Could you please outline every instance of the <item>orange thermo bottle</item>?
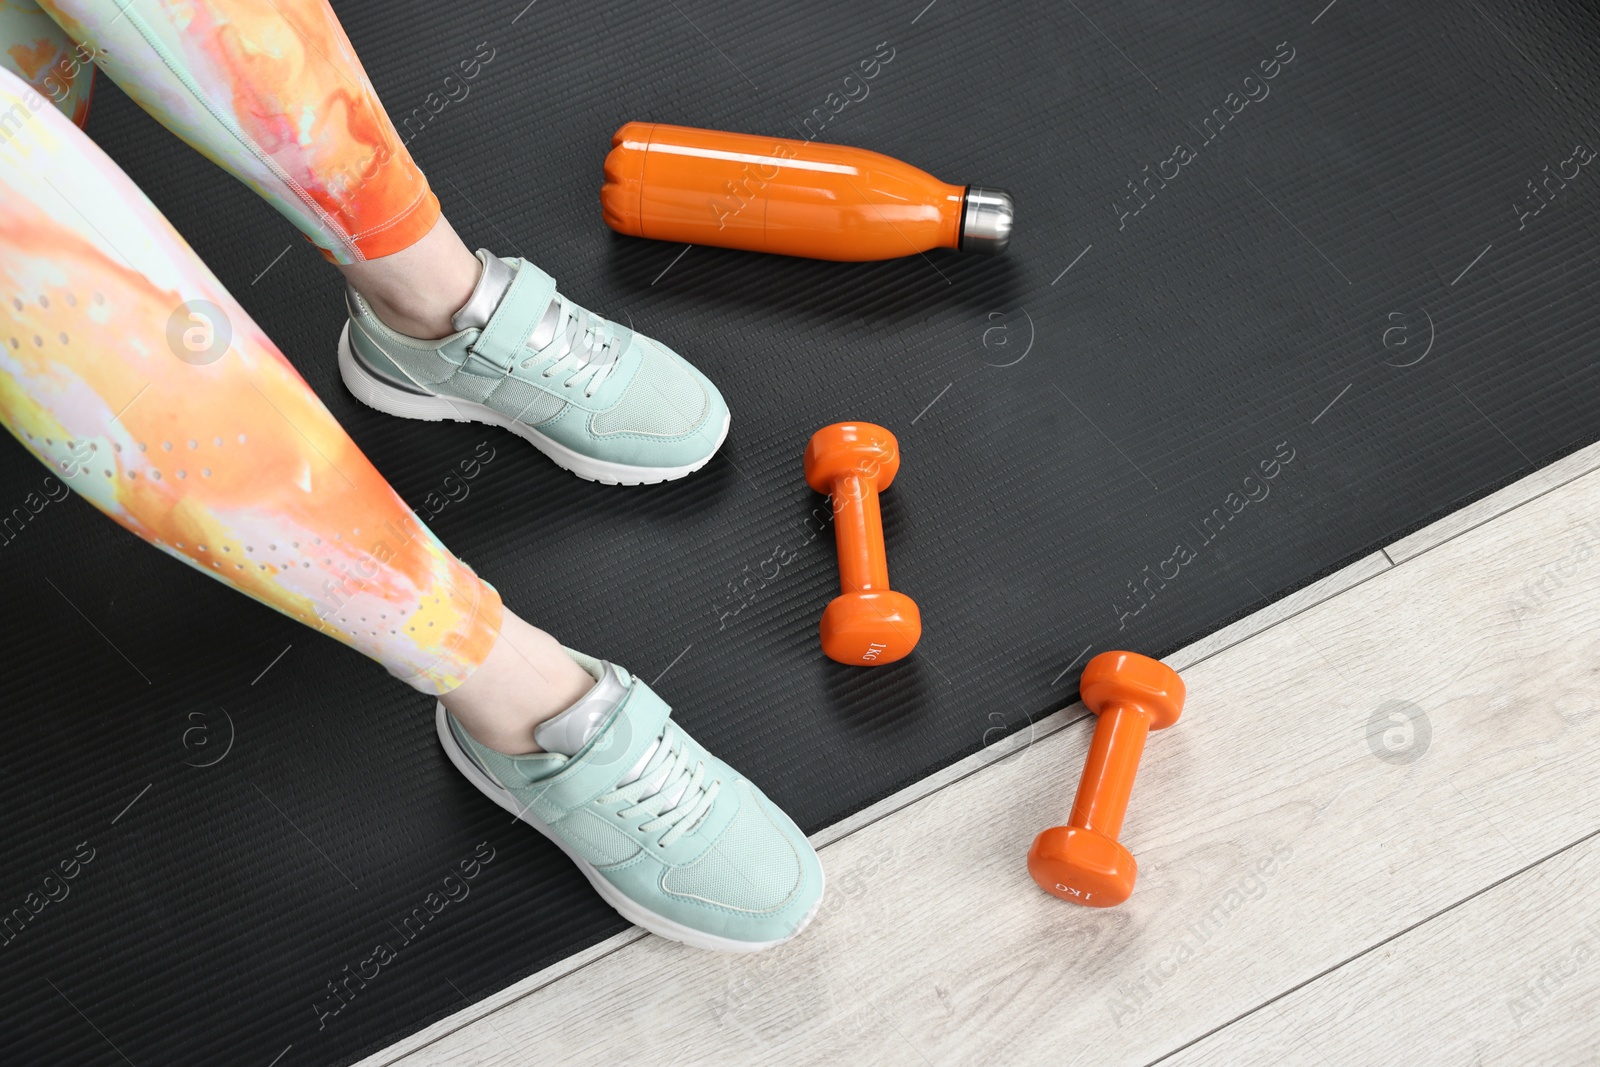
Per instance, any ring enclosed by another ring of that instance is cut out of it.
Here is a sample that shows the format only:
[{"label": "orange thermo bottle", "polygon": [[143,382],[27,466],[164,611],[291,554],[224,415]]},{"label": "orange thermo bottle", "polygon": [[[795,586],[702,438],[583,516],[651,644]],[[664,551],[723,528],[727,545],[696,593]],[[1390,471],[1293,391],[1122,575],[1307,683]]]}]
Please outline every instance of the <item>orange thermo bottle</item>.
[{"label": "orange thermo bottle", "polygon": [[1013,219],[1013,198],[1001,189],[947,184],[899,160],[855,147],[634,121],[616,131],[605,164],[601,201],[605,222],[619,233],[654,239],[842,261],[881,260],[942,248],[994,254],[1006,249]]}]

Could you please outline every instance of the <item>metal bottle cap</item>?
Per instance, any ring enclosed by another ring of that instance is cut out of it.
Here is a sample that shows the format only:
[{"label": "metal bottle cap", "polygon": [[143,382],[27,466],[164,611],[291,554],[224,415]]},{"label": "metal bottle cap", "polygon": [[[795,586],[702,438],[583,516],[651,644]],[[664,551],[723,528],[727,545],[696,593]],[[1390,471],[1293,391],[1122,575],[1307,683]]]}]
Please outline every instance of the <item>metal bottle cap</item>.
[{"label": "metal bottle cap", "polygon": [[961,236],[959,246],[960,251],[996,254],[1005,251],[1011,235],[1014,213],[1013,198],[1003,189],[969,186],[965,194]]}]

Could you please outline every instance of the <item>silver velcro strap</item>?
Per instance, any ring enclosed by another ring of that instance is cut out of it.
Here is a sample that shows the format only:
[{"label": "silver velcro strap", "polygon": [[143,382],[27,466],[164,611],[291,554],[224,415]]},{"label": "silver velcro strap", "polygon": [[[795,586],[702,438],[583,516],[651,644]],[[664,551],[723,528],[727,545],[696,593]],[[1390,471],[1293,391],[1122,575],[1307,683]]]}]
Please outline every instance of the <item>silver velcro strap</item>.
[{"label": "silver velcro strap", "polygon": [[509,373],[519,361],[519,355],[555,294],[556,284],[553,278],[526,260],[519,260],[517,273],[494,314],[470,349],[474,354]]}]

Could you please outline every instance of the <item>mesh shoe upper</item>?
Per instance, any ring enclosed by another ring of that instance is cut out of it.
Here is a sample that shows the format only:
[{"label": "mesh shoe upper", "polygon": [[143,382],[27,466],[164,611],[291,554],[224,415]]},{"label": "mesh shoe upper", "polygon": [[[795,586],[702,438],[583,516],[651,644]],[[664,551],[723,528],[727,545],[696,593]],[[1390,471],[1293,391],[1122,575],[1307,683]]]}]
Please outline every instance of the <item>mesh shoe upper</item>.
[{"label": "mesh shoe upper", "polygon": [[630,433],[674,438],[689,433],[705,421],[711,400],[697,376],[684,360],[648,339],[635,336],[635,343],[649,350],[636,373],[632,386],[615,406],[592,416],[591,427],[599,435]]},{"label": "mesh shoe upper", "polygon": [[668,868],[661,881],[666,892],[723,907],[748,911],[768,911],[786,905],[802,885],[801,859],[792,843],[765,809],[764,800],[748,782],[740,782],[737,787],[743,792],[738,810],[716,842],[696,860],[682,867]]}]

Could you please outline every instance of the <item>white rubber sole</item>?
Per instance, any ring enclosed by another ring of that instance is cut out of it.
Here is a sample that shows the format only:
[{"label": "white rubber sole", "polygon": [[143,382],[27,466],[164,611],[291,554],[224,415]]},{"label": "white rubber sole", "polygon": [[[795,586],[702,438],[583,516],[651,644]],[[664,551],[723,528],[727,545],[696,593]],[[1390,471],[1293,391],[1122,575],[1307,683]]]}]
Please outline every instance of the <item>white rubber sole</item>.
[{"label": "white rubber sole", "polygon": [[477,422],[510,430],[531,444],[559,466],[584,479],[605,484],[622,485],[654,484],[680,479],[704,467],[722,446],[731,424],[731,416],[726,416],[714,448],[703,460],[681,467],[642,467],[609,462],[585,456],[545,436],[532,427],[516,421],[484,405],[463,400],[408,391],[389,384],[369,372],[354,355],[349,342],[349,321],[340,335],[338,358],[341,376],[348,390],[363,404],[393,416],[429,421]]},{"label": "white rubber sole", "polygon": [[696,948],[733,953],[753,953],[780,945],[799,935],[815,916],[825,896],[825,876],[823,872],[823,892],[792,934],[784,938],[761,942],[739,941],[699,931],[653,912],[625,895],[599,873],[595,867],[572,850],[518,801],[510,792],[487,776],[460,746],[450,728],[445,707],[440,702],[436,707],[436,729],[442,746],[453,765],[475,786],[490,799],[554,843],[582,871],[598,894],[624,918],[655,935]]}]

